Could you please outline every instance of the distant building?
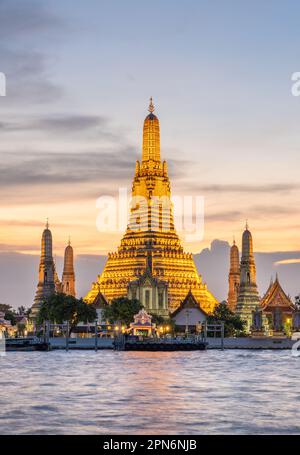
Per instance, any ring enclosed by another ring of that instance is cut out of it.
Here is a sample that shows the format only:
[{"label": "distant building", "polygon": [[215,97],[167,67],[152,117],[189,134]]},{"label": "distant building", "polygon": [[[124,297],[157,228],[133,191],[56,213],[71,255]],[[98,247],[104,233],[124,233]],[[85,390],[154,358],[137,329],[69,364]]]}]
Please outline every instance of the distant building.
[{"label": "distant building", "polygon": [[16,328],[11,325],[11,321],[5,319],[5,314],[4,312],[0,312],[0,338],[2,338],[3,334],[7,334],[10,336],[14,334],[16,330]]},{"label": "distant building", "polygon": [[261,307],[263,314],[267,317],[269,329],[273,331],[279,332],[283,331],[287,329],[292,329],[294,325],[293,323],[294,315],[297,309],[295,304],[291,301],[290,297],[286,295],[279,282],[278,276],[276,276],[276,280],[271,282],[267,291],[261,301]]},{"label": "distant building", "polygon": [[240,273],[239,252],[238,248],[234,240],[234,242],[230,250],[230,268],[228,280],[229,284],[228,298],[227,302],[228,306],[231,311],[235,312],[239,293],[240,283]]},{"label": "distant building", "polygon": [[253,251],[253,242],[251,233],[248,228],[248,223],[246,226],[242,239],[242,255],[240,267],[240,285],[236,308],[236,312],[241,318],[247,322],[247,330],[249,333],[252,323],[253,311],[256,311],[256,308],[260,306],[260,300],[257,288],[256,279],[256,269]]},{"label": "distant building", "polygon": [[74,259],[73,249],[70,243],[68,245],[65,250],[64,261],[64,268],[62,278],[60,282],[56,269],[55,263],[53,257],[53,245],[52,234],[49,228],[49,224],[47,220],[46,229],[43,230],[41,245],[41,252],[39,270],[39,276],[38,283],[33,306],[31,308],[30,319],[35,320],[43,302],[47,300],[52,294],[56,292],[74,296],[76,295],[75,286]]},{"label": "distant building", "polygon": [[36,319],[40,308],[43,302],[53,294],[60,285],[57,275],[53,258],[52,245],[52,234],[49,228],[48,220],[45,228],[42,235],[41,248],[41,253],[39,269],[39,276],[37,288],[33,306],[32,305],[30,317],[33,319]]},{"label": "distant building", "polygon": [[72,246],[71,245],[70,240],[69,243],[65,250],[64,259],[64,266],[62,278],[62,292],[65,294],[70,295],[76,297],[75,284],[74,259],[74,255]]},{"label": "distant building", "polygon": [[186,332],[193,333],[199,331],[202,324],[206,321],[207,317],[207,313],[202,309],[199,303],[195,298],[190,290],[186,297],[181,303],[179,307],[170,315],[177,328],[179,332]]}]

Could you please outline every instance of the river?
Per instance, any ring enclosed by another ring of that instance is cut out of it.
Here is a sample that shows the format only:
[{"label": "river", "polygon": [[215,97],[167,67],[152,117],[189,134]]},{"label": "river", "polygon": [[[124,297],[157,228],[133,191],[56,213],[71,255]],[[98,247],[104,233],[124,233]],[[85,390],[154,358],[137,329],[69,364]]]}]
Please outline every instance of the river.
[{"label": "river", "polygon": [[300,434],[300,358],[293,358],[290,351],[272,351],[210,350],[205,352],[156,352],[70,351],[34,352],[22,353],[12,352],[0,358],[0,434],[186,434]]}]

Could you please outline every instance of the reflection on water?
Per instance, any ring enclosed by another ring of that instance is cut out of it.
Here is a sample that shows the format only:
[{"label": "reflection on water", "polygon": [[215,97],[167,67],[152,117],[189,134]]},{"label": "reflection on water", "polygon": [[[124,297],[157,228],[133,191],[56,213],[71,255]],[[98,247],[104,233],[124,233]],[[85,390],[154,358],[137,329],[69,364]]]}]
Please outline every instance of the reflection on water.
[{"label": "reflection on water", "polygon": [[72,352],[55,351],[48,353],[39,352],[19,353],[10,353],[0,359],[0,434],[203,434],[228,433],[243,434],[300,433],[300,389],[299,384],[300,358],[292,357],[290,351],[226,351],[151,353],[100,351]]}]

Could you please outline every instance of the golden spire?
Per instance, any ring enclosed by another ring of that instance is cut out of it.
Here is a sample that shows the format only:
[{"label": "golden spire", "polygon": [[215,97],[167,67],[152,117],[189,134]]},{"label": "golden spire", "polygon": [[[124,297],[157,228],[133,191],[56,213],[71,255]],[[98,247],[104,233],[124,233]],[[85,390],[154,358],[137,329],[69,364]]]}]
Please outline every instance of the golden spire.
[{"label": "golden spire", "polygon": [[149,160],[156,161],[156,162],[160,161],[160,132],[159,121],[156,115],[153,114],[154,108],[153,100],[151,96],[149,107],[148,109],[150,113],[146,118],[144,122],[143,133],[143,145],[142,162],[148,162]]},{"label": "golden spire", "polygon": [[154,98],[150,97],[150,102],[148,110],[150,113],[153,113],[155,109],[155,107],[153,103],[153,99]]}]

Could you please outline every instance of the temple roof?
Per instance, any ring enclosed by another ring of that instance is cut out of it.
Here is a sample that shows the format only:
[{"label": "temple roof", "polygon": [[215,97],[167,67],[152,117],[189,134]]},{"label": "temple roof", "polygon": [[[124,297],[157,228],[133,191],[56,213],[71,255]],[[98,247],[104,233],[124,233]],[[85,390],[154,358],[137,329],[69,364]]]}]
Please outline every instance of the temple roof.
[{"label": "temple roof", "polygon": [[155,286],[160,286],[158,285],[164,286],[168,286],[168,284],[166,281],[162,280],[157,277],[153,276],[152,272],[151,271],[147,265],[145,270],[143,274],[138,278],[129,282],[128,285],[129,286],[133,284],[139,285],[142,286],[146,285]]},{"label": "temple roof", "polygon": [[185,309],[191,308],[195,308],[201,311],[206,317],[207,315],[207,313],[201,308],[200,304],[196,299],[193,294],[191,290],[190,290],[185,298],[181,303],[179,307],[171,314],[171,317],[174,317],[176,315],[181,311]]},{"label": "temple roof", "polygon": [[94,301],[93,302],[93,306],[97,309],[102,309],[108,306],[108,303],[106,299],[103,294],[99,291],[99,292],[96,297]]},{"label": "temple roof", "polygon": [[268,289],[261,301],[261,306],[264,311],[273,309],[277,307],[284,307],[287,309],[293,310],[295,309],[294,305],[291,300],[286,294],[282,288],[279,282],[278,275],[273,284],[272,280]]}]

